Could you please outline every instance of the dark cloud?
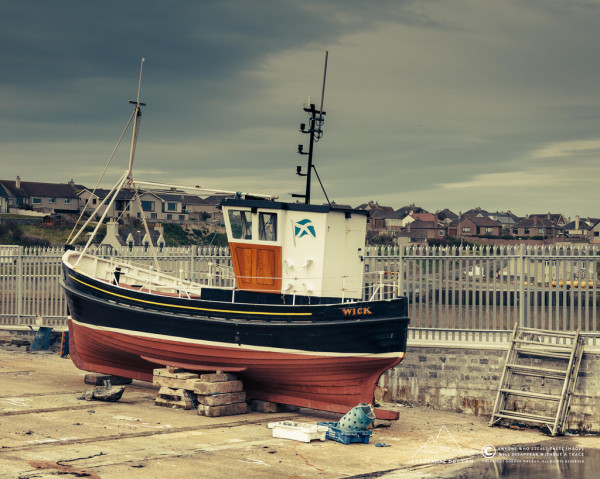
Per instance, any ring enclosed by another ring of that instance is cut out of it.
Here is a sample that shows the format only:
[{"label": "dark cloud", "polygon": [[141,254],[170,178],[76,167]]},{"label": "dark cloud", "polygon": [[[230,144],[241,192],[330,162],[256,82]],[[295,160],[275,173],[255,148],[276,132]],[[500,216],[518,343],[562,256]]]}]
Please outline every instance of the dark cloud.
[{"label": "dark cloud", "polygon": [[[303,160],[295,154],[296,145],[305,140],[296,129],[306,119],[300,105],[310,94],[315,102],[320,98],[323,54],[330,51],[325,107],[328,112],[324,138],[316,150],[319,172],[335,200],[356,203],[379,198],[397,207],[413,201],[430,208],[470,209],[477,198],[489,199],[488,209],[518,209],[519,204],[535,202],[538,210],[579,208],[575,196],[600,172],[594,147],[600,121],[599,68],[596,37],[600,24],[597,2],[552,0],[451,0],[408,0],[200,1],[15,1],[0,0],[0,154],[4,177],[22,176],[35,180],[62,181],[72,174],[89,183],[104,163],[132,110],[126,100],[135,99],[140,59],[146,57],[142,95],[145,106],[138,150],[138,167],[163,177],[205,183],[237,182],[244,178],[257,187],[288,190],[301,181],[292,173]],[[534,179],[538,168],[545,183],[526,186],[513,178]],[[600,199],[600,193],[590,193],[589,205]],[[566,190],[558,197],[561,181]]]}]

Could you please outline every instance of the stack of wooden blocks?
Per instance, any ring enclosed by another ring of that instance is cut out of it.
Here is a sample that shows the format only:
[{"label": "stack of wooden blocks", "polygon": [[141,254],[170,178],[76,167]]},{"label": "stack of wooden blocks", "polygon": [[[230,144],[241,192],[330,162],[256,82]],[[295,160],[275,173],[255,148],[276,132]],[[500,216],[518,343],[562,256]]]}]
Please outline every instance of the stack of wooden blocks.
[{"label": "stack of wooden blocks", "polygon": [[168,366],[163,369],[154,369],[153,374],[153,384],[161,386],[155,404],[160,406],[178,408],[189,410],[196,408],[199,415],[214,417],[234,415],[247,413],[246,395],[243,389],[242,381],[238,380],[235,375],[220,372],[204,374],[191,373],[175,367]]}]

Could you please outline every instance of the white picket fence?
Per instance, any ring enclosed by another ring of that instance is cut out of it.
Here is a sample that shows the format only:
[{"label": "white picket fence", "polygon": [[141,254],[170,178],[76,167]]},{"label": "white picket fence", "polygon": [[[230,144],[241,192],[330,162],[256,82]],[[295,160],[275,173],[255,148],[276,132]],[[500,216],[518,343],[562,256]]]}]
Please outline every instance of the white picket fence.
[{"label": "white picket fence", "polygon": [[[364,252],[365,274],[365,299],[405,295],[409,298],[410,340],[505,342],[516,320],[530,327],[559,330],[581,330],[588,338],[588,344],[596,344],[596,337],[600,336],[600,303],[599,292],[600,251],[597,246],[541,247],[519,245],[502,247],[460,248],[403,247],[399,248],[366,248]],[[65,326],[67,313],[66,302],[58,281],[61,274],[62,248],[0,247],[0,325],[33,325]],[[192,247],[165,248],[157,253],[161,271],[181,278],[215,286],[231,287],[234,283],[228,248]],[[104,256],[118,256],[140,265],[152,267],[153,256],[142,248],[110,250],[100,248],[92,253]]]}]

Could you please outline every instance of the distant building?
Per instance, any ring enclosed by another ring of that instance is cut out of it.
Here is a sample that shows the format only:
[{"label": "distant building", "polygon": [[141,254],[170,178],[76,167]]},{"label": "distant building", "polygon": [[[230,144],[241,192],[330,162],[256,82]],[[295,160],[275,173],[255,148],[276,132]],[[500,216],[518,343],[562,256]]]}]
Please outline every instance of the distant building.
[{"label": "distant building", "polygon": [[433,240],[443,238],[447,236],[447,229],[445,224],[437,220],[433,221],[425,221],[420,219],[416,219],[412,222],[408,223],[405,229],[399,233],[396,240],[398,245],[414,243],[425,243],[429,240]]},{"label": "distant building", "polygon": [[54,183],[32,182],[21,181],[18,175],[16,180],[0,180],[0,213],[8,213],[12,210],[26,209],[49,213],[79,213],[79,200],[76,189],[79,185],[75,185],[72,180],[68,183]]},{"label": "distant building", "polygon": [[585,221],[580,220],[579,216],[576,216],[575,221],[570,222],[563,226],[562,231],[564,236],[569,238],[580,239],[589,239],[589,232],[591,228]]},{"label": "distant building", "polygon": [[494,236],[500,236],[502,232],[502,228],[499,223],[487,217],[479,216],[463,216],[461,220],[456,223],[456,237],[471,237]]},{"label": "distant building", "polygon": [[517,236],[523,238],[542,237],[542,239],[547,238],[556,238],[562,234],[562,227],[558,225],[549,218],[536,216],[532,216],[524,219],[512,227],[513,236]]},{"label": "distant building", "polygon": [[567,224],[567,220],[565,218],[562,214],[553,214],[549,212],[545,214],[531,214],[527,217],[531,219],[536,218],[541,219],[545,219],[550,221],[559,227],[561,227]]},{"label": "distant building", "polygon": [[107,208],[109,208],[106,214],[109,219],[137,219],[142,217],[142,211],[148,220],[153,220],[172,222],[185,221],[189,220],[189,214],[184,205],[185,195],[170,192],[166,193],[147,190],[140,190],[139,204],[136,198],[136,192],[132,189],[121,189],[114,200],[110,190],[100,189],[93,191],[86,189],[78,193],[83,207],[89,215],[96,211],[96,216],[102,216]]},{"label": "distant building", "polygon": [[162,225],[155,226],[153,230],[150,230],[150,238],[144,230],[121,229],[116,221],[110,221],[106,223],[106,234],[100,245],[109,245],[116,249],[126,246],[130,248],[137,247],[149,247],[150,243],[155,246],[160,248],[164,247],[166,243],[163,234],[163,229]]}]

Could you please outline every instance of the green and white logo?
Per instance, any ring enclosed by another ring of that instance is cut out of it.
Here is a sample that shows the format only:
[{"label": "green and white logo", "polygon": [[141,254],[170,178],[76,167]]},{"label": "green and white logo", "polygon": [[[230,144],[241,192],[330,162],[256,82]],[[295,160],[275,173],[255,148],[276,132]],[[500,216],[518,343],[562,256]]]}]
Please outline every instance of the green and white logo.
[{"label": "green and white logo", "polygon": [[310,219],[302,219],[304,220],[297,221],[294,225],[294,237],[300,238],[306,235],[309,235],[316,238],[316,234],[315,229]]}]

